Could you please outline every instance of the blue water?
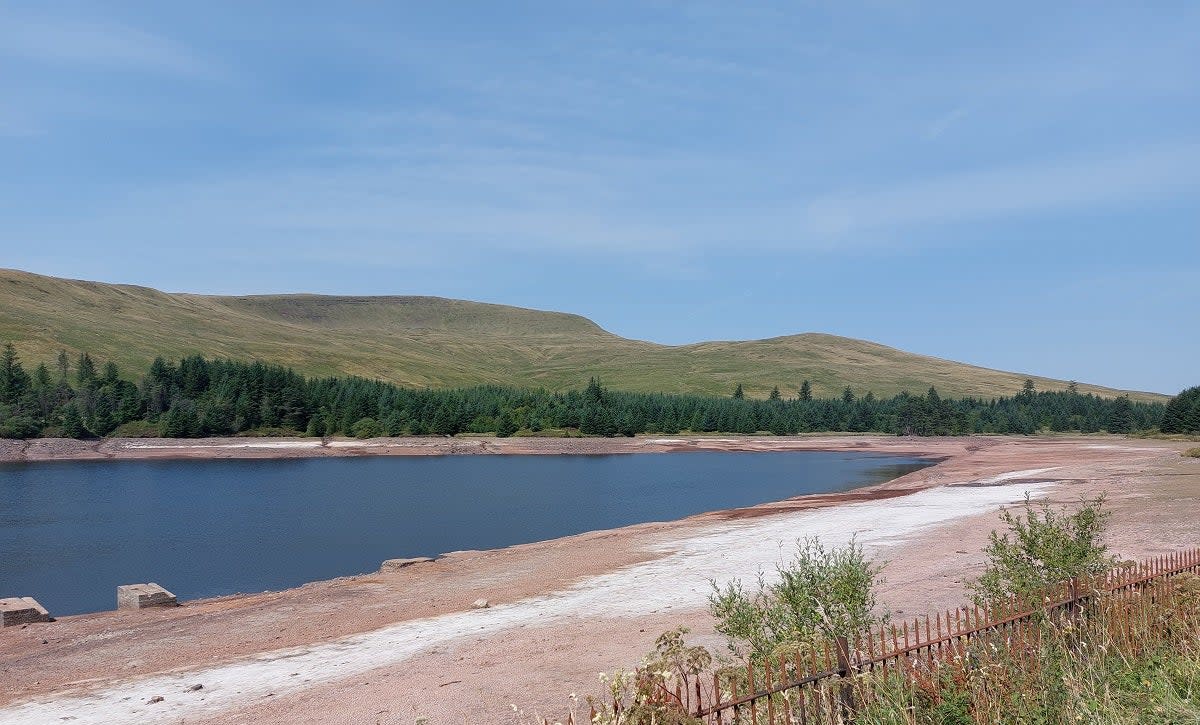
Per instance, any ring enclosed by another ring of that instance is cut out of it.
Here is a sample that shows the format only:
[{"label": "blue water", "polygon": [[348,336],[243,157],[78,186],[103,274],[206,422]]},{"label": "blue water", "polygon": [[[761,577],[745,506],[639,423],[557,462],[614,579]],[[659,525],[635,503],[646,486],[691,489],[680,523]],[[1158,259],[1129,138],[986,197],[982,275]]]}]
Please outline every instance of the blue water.
[{"label": "blue water", "polygon": [[34,596],[55,615],[113,609],[116,585],[155,581],[184,599],[286,588],[310,581],[376,570],[383,559],[438,554],[453,550],[494,548],[648,521],[670,520],[697,513],[773,501],[801,494],[844,490],[889,479],[928,465],[919,459],[860,453],[793,452],[783,453],[690,452],[686,453],[583,456],[374,457],[227,461],[100,461],[0,465],[0,596]]}]

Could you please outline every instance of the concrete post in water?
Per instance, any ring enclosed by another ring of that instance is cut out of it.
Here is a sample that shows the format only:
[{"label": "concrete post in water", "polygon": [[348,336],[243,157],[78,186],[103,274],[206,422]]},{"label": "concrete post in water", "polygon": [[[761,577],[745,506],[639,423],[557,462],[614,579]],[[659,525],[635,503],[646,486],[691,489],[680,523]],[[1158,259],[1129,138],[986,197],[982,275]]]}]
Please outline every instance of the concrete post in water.
[{"label": "concrete post in water", "polygon": [[138,584],[117,586],[117,610],[125,610],[140,609],[152,607],[169,607],[178,606],[176,596],[156,583]]},{"label": "concrete post in water", "polygon": [[32,597],[13,597],[0,599],[0,627],[17,626],[32,623],[47,622],[51,620],[47,610],[43,607]]}]

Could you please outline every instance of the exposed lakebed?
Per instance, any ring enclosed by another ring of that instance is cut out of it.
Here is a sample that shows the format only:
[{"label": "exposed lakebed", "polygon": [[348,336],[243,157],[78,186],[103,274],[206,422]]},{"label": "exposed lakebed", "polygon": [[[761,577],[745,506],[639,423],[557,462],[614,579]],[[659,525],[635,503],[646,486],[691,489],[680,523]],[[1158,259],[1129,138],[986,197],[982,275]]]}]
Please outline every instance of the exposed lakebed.
[{"label": "exposed lakebed", "polygon": [[880,454],[809,452],[704,452],[586,456],[526,456],[373,457],[267,460],[89,461],[0,464],[0,596],[34,596],[55,615],[114,609],[116,585],[154,580],[185,599],[290,587],[306,582],[375,570],[383,559],[438,554],[452,550],[494,548],[649,521],[671,520],[707,511],[746,506],[805,494],[841,491],[894,478],[931,464],[921,459]]}]

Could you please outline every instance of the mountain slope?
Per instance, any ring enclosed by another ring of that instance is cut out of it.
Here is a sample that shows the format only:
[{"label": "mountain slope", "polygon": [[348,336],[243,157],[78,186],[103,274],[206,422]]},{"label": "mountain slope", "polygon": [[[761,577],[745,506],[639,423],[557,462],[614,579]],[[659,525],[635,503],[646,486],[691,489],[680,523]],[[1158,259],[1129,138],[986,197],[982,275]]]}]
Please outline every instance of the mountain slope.
[{"label": "mountain slope", "polygon": [[[564,389],[581,387],[595,374],[611,387],[637,391],[727,394],[741,382],[749,395],[764,396],[773,385],[793,396],[802,380],[811,379],[816,396],[837,396],[847,384],[859,393],[894,394],[904,390],[920,392],[935,384],[942,396],[1000,396],[1017,392],[1027,375],[993,370],[910,353],[865,341],[812,333],[761,340],[668,346],[622,338],[577,315],[430,297],[348,297],[299,294],[230,297],[164,293],[150,288],[60,279],[11,270],[0,270],[0,342],[12,341],[27,364],[50,363],[60,349],[117,362],[127,374],[140,372],[157,355],[176,357],[192,353],[281,363],[314,375],[354,374],[422,388],[491,383]],[[1040,390],[1061,389],[1067,383],[1034,376]],[[1080,391],[1112,396],[1122,391],[1081,384]],[[1165,400],[1164,395],[1132,393],[1134,399]]]}]

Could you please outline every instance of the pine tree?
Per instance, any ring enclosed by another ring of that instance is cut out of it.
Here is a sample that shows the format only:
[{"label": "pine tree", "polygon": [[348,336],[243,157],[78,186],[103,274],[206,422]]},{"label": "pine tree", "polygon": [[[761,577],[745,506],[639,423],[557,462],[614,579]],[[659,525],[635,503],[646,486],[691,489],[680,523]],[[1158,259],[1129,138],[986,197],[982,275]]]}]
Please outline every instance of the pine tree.
[{"label": "pine tree", "polygon": [[807,379],[802,382],[799,392],[799,400],[806,402],[813,400],[811,385]]},{"label": "pine tree", "polygon": [[1120,396],[1115,401],[1109,414],[1108,424],[1104,427],[1111,433],[1128,433],[1133,431],[1133,416],[1131,402],[1128,396]]},{"label": "pine tree", "polygon": [[0,404],[15,405],[30,388],[30,378],[28,374],[23,368],[12,344],[10,343],[4,346],[3,352],[0,356]]},{"label": "pine tree", "polygon": [[769,396],[769,400],[773,401],[777,401],[781,400],[781,394],[778,386],[774,386],[770,392]]},{"label": "pine tree", "polygon": [[736,387],[732,395],[733,399],[744,399],[744,392],[742,384],[739,383]]},{"label": "pine tree", "polygon": [[501,438],[510,437],[519,430],[511,415],[507,409],[500,414],[497,424],[496,436]]},{"label": "pine tree", "polygon": [[604,390],[597,377],[592,377],[589,382],[584,394],[585,403],[590,404],[600,404],[604,402]]},{"label": "pine tree", "polygon": [[79,357],[77,364],[77,382],[80,388],[85,388],[91,385],[96,379],[96,373],[95,364],[88,353],[82,353]]},{"label": "pine tree", "polygon": [[87,437],[88,433],[84,425],[82,417],[77,407],[74,403],[69,403],[63,408],[62,419],[62,433],[64,437],[77,439],[81,439]]}]

